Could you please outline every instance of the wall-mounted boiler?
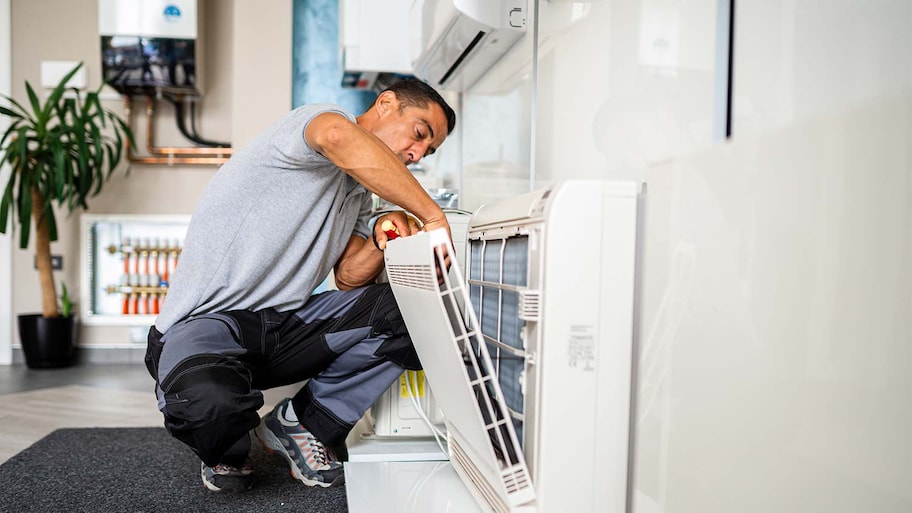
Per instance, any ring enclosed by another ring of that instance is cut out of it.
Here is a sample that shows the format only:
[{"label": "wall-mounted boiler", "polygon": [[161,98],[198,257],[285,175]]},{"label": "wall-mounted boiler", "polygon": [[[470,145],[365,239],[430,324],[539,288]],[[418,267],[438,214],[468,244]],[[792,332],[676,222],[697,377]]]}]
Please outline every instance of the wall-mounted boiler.
[{"label": "wall-mounted boiler", "polygon": [[153,94],[158,88],[167,88],[197,95],[196,47],[197,31],[197,0],[99,0],[99,28],[102,50],[102,66],[104,80],[121,94],[132,96]]}]

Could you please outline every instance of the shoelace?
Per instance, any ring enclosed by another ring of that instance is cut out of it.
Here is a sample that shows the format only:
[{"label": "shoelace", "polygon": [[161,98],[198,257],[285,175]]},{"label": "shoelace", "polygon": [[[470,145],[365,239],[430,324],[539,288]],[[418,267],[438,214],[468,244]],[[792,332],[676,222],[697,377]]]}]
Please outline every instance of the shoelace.
[{"label": "shoelace", "polygon": [[320,465],[328,464],[329,460],[326,448],[321,442],[308,432],[306,436],[307,442],[311,449],[311,453],[315,462]]}]

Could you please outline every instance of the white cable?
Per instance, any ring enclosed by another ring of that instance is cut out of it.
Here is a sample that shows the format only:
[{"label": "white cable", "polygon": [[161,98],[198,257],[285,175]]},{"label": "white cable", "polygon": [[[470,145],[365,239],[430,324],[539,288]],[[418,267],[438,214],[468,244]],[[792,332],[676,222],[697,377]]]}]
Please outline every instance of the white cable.
[{"label": "white cable", "polygon": [[[429,419],[416,399],[419,393],[418,383],[413,387],[410,381],[407,369],[404,373],[406,383],[406,387],[409,393],[409,397],[413,406],[420,417],[430,428],[436,439],[439,437],[446,437],[445,433],[441,432]],[[441,445],[439,439],[437,442],[443,452],[446,452]]]},{"label": "white cable", "polygon": [[407,498],[404,511],[409,512],[414,512],[418,511],[418,499],[421,492],[434,475],[442,468],[445,467],[447,462],[437,462],[431,472],[427,473],[417,481],[413,485]]},{"label": "white cable", "polygon": [[434,437],[436,443],[440,449],[444,454],[448,454],[448,450],[444,446],[441,437],[445,440],[447,436],[437,428],[429,419],[418,402],[416,398],[418,394],[419,390],[416,383],[414,389],[409,378],[409,371],[405,369],[404,374],[407,389],[409,397],[420,418],[429,426]]}]

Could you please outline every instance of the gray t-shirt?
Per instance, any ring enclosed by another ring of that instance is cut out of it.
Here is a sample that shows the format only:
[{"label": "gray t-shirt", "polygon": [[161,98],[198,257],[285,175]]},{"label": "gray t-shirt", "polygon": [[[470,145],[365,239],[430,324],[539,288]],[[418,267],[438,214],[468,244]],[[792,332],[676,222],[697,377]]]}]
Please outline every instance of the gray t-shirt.
[{"label": "gray t-shirt", "polygon": [[284,311],[300,308],[333,267],[353,234],[366,239],[371,235],[367,225],[371,210],[371,195],[364,187],[306,144],[303,132],[312,118],[323,112],[338,112],[354,122],[354,116],[331,104],[314,104],[300,107],[290,112],[226,162],[206,187],[192,216],[186,239],[161,312],[154,324],[163,333],[173,324],[189,316],[212,312],[245,309],[255,311],[269,308]]}]

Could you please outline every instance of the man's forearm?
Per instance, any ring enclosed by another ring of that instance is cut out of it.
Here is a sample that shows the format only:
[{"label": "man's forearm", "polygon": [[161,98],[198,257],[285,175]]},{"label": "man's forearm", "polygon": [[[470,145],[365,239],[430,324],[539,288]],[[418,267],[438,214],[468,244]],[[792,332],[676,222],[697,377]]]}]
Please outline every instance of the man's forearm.
[{"label": "man's forearm", "polygon": [[383,267],[383,253],[375,247],[372,241],[366,240],[353,236],[350,240],[348,247],[334,269],[336,285],[340,290],[348,290],[366,285],[374,282],[379,274]]},{"label": "man's forearm", "polygon": [[409,170],[381,140],[371,133],[341,116],[330,114],[313,120],[308,132],[314,134],[307,140],[315,149],[373,193],[411,212],[425,224],[430,223],[438,225],[446,219],[441,209],[428,194]]}]

